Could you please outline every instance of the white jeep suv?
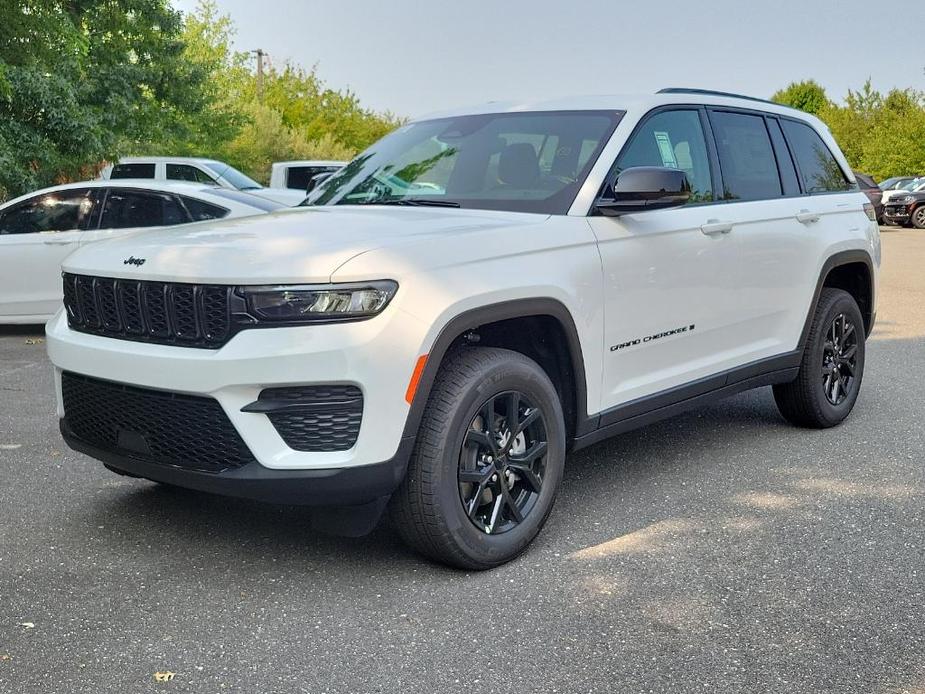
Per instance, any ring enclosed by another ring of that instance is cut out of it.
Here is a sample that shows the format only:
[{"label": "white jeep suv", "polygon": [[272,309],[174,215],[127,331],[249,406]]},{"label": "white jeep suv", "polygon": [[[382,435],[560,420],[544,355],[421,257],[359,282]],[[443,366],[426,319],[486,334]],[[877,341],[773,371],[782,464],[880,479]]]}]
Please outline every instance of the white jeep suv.
[{"label": "white jeep suv", "polygon": [[553,507],[567,452],[733,393],[770,384],[783,417],[802,427],[832,427],[847,417],[859,395],[866,341],[874,323],[880,243],[873,212],[832,137],[820,121],[804,113],[758,100],[699,90],[672,89],[641,97],[595,97],[464,110],[409,123],[369,148],[314,191],[304,207],[255,218],[205,223],[183,230],[145,232],[78,250],[64,265],[65,308],[48,324],[48,350],[56,370],[61,430],[69,445],[122,474],[228,495],[319,506],[318,522],[348,533],[366,533],[387,509],[399,533],[421,553],[456,566],[482,570],[512,559],[534,539]]}]

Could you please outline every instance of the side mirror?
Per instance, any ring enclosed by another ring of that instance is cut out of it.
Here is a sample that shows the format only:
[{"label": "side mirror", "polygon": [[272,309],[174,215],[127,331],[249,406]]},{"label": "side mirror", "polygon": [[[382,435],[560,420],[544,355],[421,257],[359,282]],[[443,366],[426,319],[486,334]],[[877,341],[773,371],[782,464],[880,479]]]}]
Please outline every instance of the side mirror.
[{"label": "side mirror", "polygon": [[613,199],[599,199],[594,206],[603,214],[609,216],[618,216],[624,214],[682,206],[689,201],[692,193],[690,184],[685,173],[681,170],[664,167],[632,167],[621,172],[616,179],[612,191]]}]

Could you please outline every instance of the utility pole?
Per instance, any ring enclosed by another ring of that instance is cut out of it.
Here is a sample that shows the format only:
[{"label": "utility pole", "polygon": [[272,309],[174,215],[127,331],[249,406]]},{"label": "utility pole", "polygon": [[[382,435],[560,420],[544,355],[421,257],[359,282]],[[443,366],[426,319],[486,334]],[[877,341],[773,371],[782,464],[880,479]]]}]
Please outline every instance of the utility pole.
[{"label": "utility pole", "polygon": [[269,55],[261,49],[257,49],[253,51],[257,57],[257,69],[256,82],[258,102],[263,103],[264,81],[264,57]]}]

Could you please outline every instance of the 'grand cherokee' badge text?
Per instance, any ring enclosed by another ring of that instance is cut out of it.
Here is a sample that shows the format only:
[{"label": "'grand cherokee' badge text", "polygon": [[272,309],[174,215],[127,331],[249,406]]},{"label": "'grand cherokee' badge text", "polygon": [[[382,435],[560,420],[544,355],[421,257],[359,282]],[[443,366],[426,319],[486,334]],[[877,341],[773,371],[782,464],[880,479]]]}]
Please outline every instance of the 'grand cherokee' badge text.
[{"label": "'grand cherokee' badge text", "polygon": [[611,346],[609,351],[613,352],[642,344],[647,343],[673,335],[690,332],[696,328],[694,323],[689,325],[658,333],[641,338],[637,338],[626,342]]}]

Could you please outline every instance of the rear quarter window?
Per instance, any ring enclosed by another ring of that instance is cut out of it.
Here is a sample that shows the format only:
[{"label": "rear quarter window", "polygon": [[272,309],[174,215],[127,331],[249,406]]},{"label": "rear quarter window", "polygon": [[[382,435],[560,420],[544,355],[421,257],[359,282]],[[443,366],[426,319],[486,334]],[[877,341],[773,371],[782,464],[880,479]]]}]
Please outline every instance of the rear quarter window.
[{"label": "rear quarter window", "polygon": [[850,190],[851,185],[834,156],[814,129],[805,123],[789,120],[782,120],[781,124],[795,158],[803,184],[804,192],[810,194]]},{"label": "rear quarter window", "polygon": [[110,175],[110,179],[153,179],[155,176],[155,163],[131,163],[129,164],[119,164],[114,167]]},{"label": "rear quarter window", "polygon": [[215,205],[193,198],[182,196],[180,197],[191,217],[192,221],[202,221],[222,218],[228,215],[230,211],[226,208]]}]

